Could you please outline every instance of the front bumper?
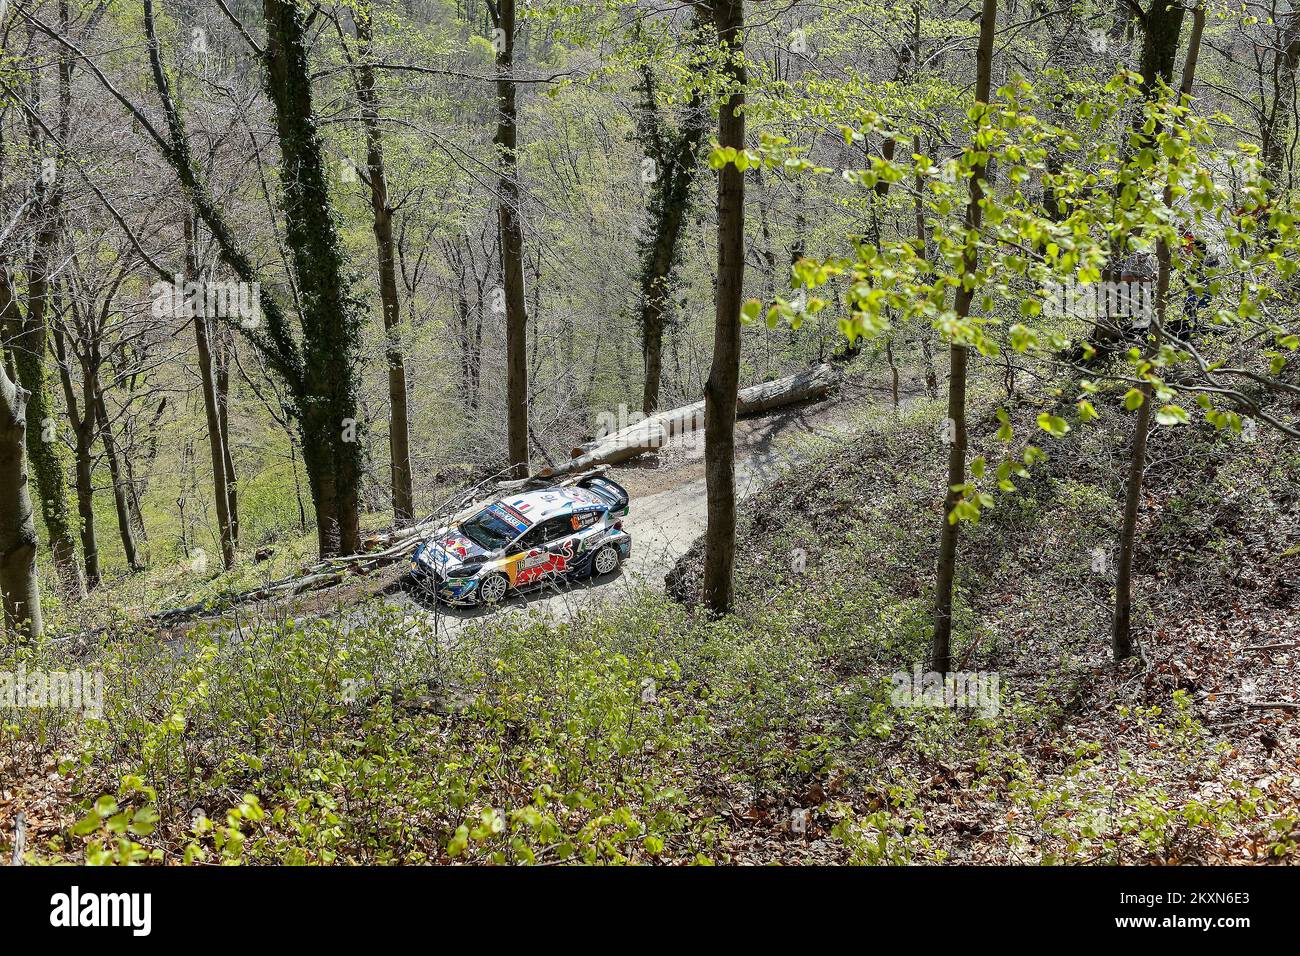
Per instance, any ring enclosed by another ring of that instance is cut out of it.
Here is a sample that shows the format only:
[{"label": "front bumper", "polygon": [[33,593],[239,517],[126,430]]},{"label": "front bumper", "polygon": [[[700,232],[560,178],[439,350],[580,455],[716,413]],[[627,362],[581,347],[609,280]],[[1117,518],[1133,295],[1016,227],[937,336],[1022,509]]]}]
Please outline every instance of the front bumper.
[{"label": "front bumper", "polygon": [[417,555],[410,563],[410,577],[415,586],[426,592],[434,595],[437,599],[453,605],[471,605],[477,603],[478,598],[477,591],[479,582],[478,578],[465,578],[449,577],[421,563]]}]

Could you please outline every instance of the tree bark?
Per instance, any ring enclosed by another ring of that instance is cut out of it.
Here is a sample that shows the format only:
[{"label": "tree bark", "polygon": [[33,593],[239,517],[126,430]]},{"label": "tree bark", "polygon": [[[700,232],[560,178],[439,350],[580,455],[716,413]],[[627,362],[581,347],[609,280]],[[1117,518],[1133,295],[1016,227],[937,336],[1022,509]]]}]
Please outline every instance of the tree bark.
[{"label": "tree bark", "polygon": [[[50,543],[51,553],[65,596],[75,600],[85,596],[85,584],[78,561],[71,523],[65,461],[56,426],[56,409],[52,400],[48,364],[48,343],[51,290],[50,274],[59,237],[64,168],[59,166],[51,183],[42,176],[36,178],[38,229],[34,238],[28,267],[26,316],[19,316],[9,274],[0,275],[0,317],[14,320],[18,332],[11,344],[19,384],[28,393],[26,438],[28,458]],[[60,51],[58,63],[58,131],[61,144],[66,144],[70,127],[71,65],[67,51]],[[65,0],[59,4],[60,21],[65,29],[69,13]],[[32,146],[39,155],[41,147],[33,127]]]},{"label": "tree bark", "polygon": [[237,549],[239,540],[238,483],[233,460],[229,423],[229,375],[230,351],[233,346],[233,339],[228,330],[217,327],[215,331],[217,343],[215,380],[221,437],[221,445],[225,470],[229,520],[232,539]]},{"label": "tree bark", "polygon": [[1150,5],[1143,18],[1143,42],[1140,55],[1139,70],[1143,78],[1143,89],[1148,99],[1156,98],[1160,82],[1171,85],[1178,51],[1185,9],[1180,3],[1169,0],[1151,0]]},{"label": "tree bark", "polygon": [[74,388],[67,351],[64,346],[62,335],[56,327],[54,331],[54,342],[65,399],[74,434],[74,469],[76,494],[87,587],[92,590],[100,585],[101,578],[93,506],[93,484],[94,402],[91,396],[90,377],[83,370],[82,399],[78,402]]},{"label": "tree bark", "polygon": [[367,162],[374,232],[376,240],[380,293],[386,339],[385,352],[388,369],[390,476],[395,525],[406,526],[414,519],[414,512],[406,371],[398,333],[400,318],[392,222],[392,209],[389,203],[374,69],[372,65],[372,10],[367,2],[356,9],[354,19],[359,48],[359,57],[356,68],[358,95],[367,147]]},{"label": "tree bark", "polygon": [[[953,590],[960,523],[950,519],[960,494],[953,488],[965,483],[965,459],[967,447],[966,400],[968,348],[954,342],[950,347],[947,433],[950,440],[937,572],[934,623],[930,665],[932,671],[947,674],[952,666],[951,639]],[[983,0],[978,50],[975,98],[976,104],[988,104],[991,90],[993,43],[996,30],[997,0]],[[964,280],[955,294],[954,309],[959,320],[968,317],[975,292],[974,280],[978,265],[977,241],[968,237],[963,263]],[[973,167],[969,187],[970,193],[966,211],[967,233],[977,236],[981,226],[983,190],[981,182],[985,174],[985,163],[979,160]],[[981,115],[980,125],[987,120]]]},{"label": "tree bark", "polygon": [[653,74],[649,66],[644,69],[645,94],[640,137],[655,166],[655,176],[650,185],[649,217],[651,230],[648,240],[643,243],[638,323],[641,330],[645,373],[642,409],[647,416],[659,408],[662,372],[663,335],[670,308],[672,277],[680,257],[680,240],[683,224],[690,207],[691,190],[699,164],[700,146],[710,118],[698,90],[693,92],[684,116],[680,133],[673,135],[659,116],[654,99]]},{"label": "tree bark", "polygon": [[[57,431],[58,412],[51,396],[47,321],[49,289],[47,269],[50,265],[46,250],[33,255],[27,314],[21,321],[19,334],[12,345],[20,384],[28,393],[26,438],[30,463],[54,562],[64,592],[69,598],[77,599],[85,595],[85,584],[78,562],[70,512],[64,455]],[[39,248],[43,240],[38,236],[36,243]]]},{"label": "tree bark", "polygon": [[[1137,653],[1131,630],[1132,608],[1132,567],[1154,393],[1153,385],[1145,380],[1139,387],[1144,399],[1137,411],[1134,434],[1131,446],[1117,568],[1114,612],[1112,618],[1111,639],[1113,660],[1118,663]],[[1159,351],[1166,316],[1171,267],[1171,251],[1167,240],[1162,237],[1157,244],[1157,275],[1155,295],[1155,318],[1152,337],[1146,352],[1147,358]],[[1180,98],[1188,97],[1192,92],[1205,18],[1204,6],[1198,6],[1193,12],[1194,20],[1179,93]],[[1164,205],[1170,208],[1173,200],[1172,187],[1167,184],[1164,191]],[[1173,62],[1169,59],[1167,69],[1172,77]],[[1167,42],[1167,34],[1160,41]]]},{"label": "tree bark", "polygon": [[21,639],[39,637],[42,632],[42,615],[36,562],[37,539],[30,496],[24,447],[26,430],[25,391],[13,381],[0,362],[0,601],[3,605],[5,629]]},{"label": "tree bark", "polygon": [[304,460],[317,504],[318,544],[322,555],[350,554],[360,550],[359,487],[361,476],[360,432],[355,365],[361,322],[361,306],[351,294],[351,282],[329,200],[322,141],[313,108],[310,70],[306,46],[305,8],[288,0],[262,0],[267,32],[266,55],[266,86],[273,105],[282,158],[280,175],[284,196],[286,236],[303,305],[303,379],[298,397]]},{"label": "tree bark", "polygon": [[144,568],[139,559],[131,517],[127,491],[102,389],[97,378],[92,378],[93,410],[99,435],[110,473],[119,532],[128,568],[134,573]]},{"label": "tree bark", "polygon": [[498,225],[500,241],[506,315],[507,415],[508,449],[511,478],[525,477],[529,471],[528,430],[527,314],[525,295],[523,243],[518,174],[516,85],[514,81],[515,0],[488,0],[494,26],[494,46],[496,50],[497,92],[499,122],[494,140],[498,153]]},{"label": "tree bark", "polygon": [[[918,172],[915,177],[914,190],[915,194],[914,201],[915,232],[917,245],[917,254],[920,259],[928,261],[928,238],[922,197],[924,196],[924,177]],[[922,354],[923,372],[928,395],[932,400],[938,397],[938,379],[934,361],[931,337],[932,330],[924,323],[918,336]],[[915,133],[913,141],[914,152],[920,156],[922,145],[920,135]]]},{"label": "tree bark", "polygon": [[[224,569],[229,570],[235,566],[236,546],[230,510],[230,495],[227,486],[227,457],[224,447],[224,437],[213,366],[209,321],[201,301],[192,310],[201,384],[208,435],[208,441],[213,477],[214,501],[218,520],[219,538]],[[195,249],[196,240],[193,214],[187,210],[185,215],[186,267],[188,276],[193,280],[200,280],[200,271]]]},{"label": "tree bark", "polygon": [[[707,504],[703,601],[713,614],[729,613],[733,602],[736,520],[734,440],[741,346],[740,314],[744,273],[744,175],[732,162],[719,172],[717,208],[718,236],[718,273],[712,366],[705,387],[705,460]],[[711,5],[718,35],[727,59],[724,71],[731,92],[719,111],[718,142],[722,148],[744,149],[745,139],[745,86],[747,79],[743,56],[744,0],[712,0]]]}]

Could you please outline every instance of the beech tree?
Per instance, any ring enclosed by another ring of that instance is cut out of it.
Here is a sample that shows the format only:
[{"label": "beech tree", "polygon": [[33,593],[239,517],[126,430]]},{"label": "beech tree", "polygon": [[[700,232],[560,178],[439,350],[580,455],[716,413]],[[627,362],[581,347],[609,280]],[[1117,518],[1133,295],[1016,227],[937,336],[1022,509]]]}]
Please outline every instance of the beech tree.
[{"label": "beech tree", "polygon": [[[165,70],[151,0],[143,0],[144,22],[153,82],[167,123],[167,135],[156,129],[138,105],[131,102],[90,58],[67,39],[42,26],[46,33],[76,54],[101,84],[133,116],[177,174],[186,195],[218,245],[223,259],[239,281],[257,287],[263,326],[240,327],[284,381],[294,402],[289,408],[302,439],[302,455],[316,512],[318,546],[322,556],[356,552],[360,545],[358,501],[361,465],[355,371],[361,308],[351,292],[353,282],[340,245],[329,197],[321,138],[314,116],[305,35],[307,13],[295,4],[278,0],[265,0],[262,11],[268,37],[264,48],[240,29],[265,72],[265,83],[275,112],[277,138],[280,145],[286,240],[296,281],[302,334],[300,343],[292,335],[288,317],[243,246],[198,173],[188,134]],[[154,264],[160,276],[171,278]]]},{"label": "beech tree", "polygon": [[[966,480],[967,430],[966,407],[968,346],[954,338],[949,348],[949,373],[945,440],[948,444],[947,485],[940,533],[936,583],[934,621],[930,665],[935,672],[946,673],[951,670],[952,597],[960,522],[954,517]],[[984,181],[987,163],[979,157],[973,165],[969,181],[970,194],[966,209],[967,238],[963,261],[963,276],[955,294],[953,309],[958,323],[968,317],[976,292],[976,272],[979,260],[979,236],[983,214]],[[982,120],[990,99],[993,66],[993,43],[996,30],[997,0],[983,0],[976,65],[975,108]]]},{"label": "beech tree", "polygon": [[[651,166],[648,236],[641,242],[640,298],[638,316],[645,370],[642,410],[647,415],[659,409],[665,327],[670,315],[673,275],[681,254],[680,239],[689,208],[704,136],[711,120],[699,87],[693,88],[676,127],[656,102],[655,71],[650,63],[641,66],[644,98],[637,133]],[[700,31],[706,28],[702,18],[696,16],[690,27],[692,46],[699,46]]]},{"label": "beech tree", "polygon": [[[1122,525],[1119,543],[1115,597],[1111,631],[1112,654],[1117,663],[1137,652],[1131,632],[1132,602],[1132,567],[1153,405],[1156,388],[1152,381],[1144,381],[1138,386],[1141,402],[1137,409],[1126,482]],[[1146,15],[1142,60],[1143,89],[1149,100],[1158,96],[1161,87],[1167,88],[1172,78],[1183,12],[1177,5],[1156,15],[1157,2]],[[1154,294],[1154,315],[1146,353],[1147,359],[1159,352],[1168,318],[1171,275],[1171,243],[1168,235],[1161,233],[1156,242],[1157,273]],[[1193,12],[1194,20],[1178,93],[1180,102],[1191,96],[1205,23],[1205,7],[1199,4]],[[1148,148],[1161,131],[1161,124],[1155,123],[1151,134],[1137,133],[1136,149]],[[1165,183],[1161,204],[1167,208],[1173,206],[1174,182]]]},{"label": "beech tree", "polygon": [[5,628],[20,638],[40,637],[43,628],[37,562],[37,540],[29,487],[25,447],[27,393],[11,379],[4,363],[0,361],[0,597],[3,601]]},{"label": "beech tree", "polygon": [[494,143],[498,153],[498,223],[506,323],[507,409],[508,455],[511,476],[518,478],[527,474],[529,465],[529,436],[527,338],[528,319],[525,298],[523,234],[520,208],[521,196],[518,174],[518,126],[514,64],[516,33],[515,0],[487,0],[494,27],[492,45],[495,53],[498,123]]},{"label": "beech tree", "polygon": [[723,59],[722,72],[726,82],[725,99],[719,109],[717,149],[730,152],[718,172],[717,203],[717,285],[712,364],[705,388],[705,458],[708,518],[705,534],[704,603],[713,613],[724,614],[732,609],[736,532],[735,427],[741,344],[741,311],[745,262],[744,241],[745,98],[746,70],[743,58],[744,0],[711,0],[711,8]]},{"label": "beech tree", "polygon": [[353,15],[354,31],[359,49],[352,63],[366,145],[366,180],[368,184],[376,245],[378,274],[385,335],[385,356],[388,372],[390,476],[394,516],[397,525],[407,525],[414,517],[407,379],[405,361],[398,335],[401,320],[396,271],[396,253],[393,228],[393,209],[390,203],[380,118],[380,106],[373,62],[373,11],[369,2],[358,6]]},{"label": "beech tree", "polygon": [[[32,171],[34,195],[30,215],[36,225],[27,266],[25,309],[20,307],[20,296],[7,263],[0,259],[0,315],[20,383],[29,395],[26,404],[28,457],[35,480],[37,497],[50,543],[51,554],[65,593],[74,600],[85,594],[85,582],[78,561],[70,511],[65,456],[58,435],[59,415],[53,401],[49,338],[53,275],[60,253],[61,219],[65,192],[64,177],[68,174],[59,152],[68,140],[71,126],[71,59],[64,50],[58,57],[53,136],[45,136],[41,123],[29,123],[29,144],[32,155],[43,159]],[[39,114],[42,108],[40,73],[33,73],[31,109]],[[59,0],[59,22],[65,30],[69,19],[67,0]]]}]

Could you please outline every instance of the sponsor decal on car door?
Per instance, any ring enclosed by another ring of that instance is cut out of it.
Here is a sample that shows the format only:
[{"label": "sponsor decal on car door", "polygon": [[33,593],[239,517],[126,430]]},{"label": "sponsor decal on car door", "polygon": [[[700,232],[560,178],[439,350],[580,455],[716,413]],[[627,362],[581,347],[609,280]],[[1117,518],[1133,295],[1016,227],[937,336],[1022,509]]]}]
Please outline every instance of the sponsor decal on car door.
[{"label": "sponsor decal on car door", "polygon": [[517,579],[518,584],[528,584],[548,576],[564,573],[568,568],[574,556],[574,541],[570,539],[552,543],[547,547],[534,549],[525,554],[520,564]]}]

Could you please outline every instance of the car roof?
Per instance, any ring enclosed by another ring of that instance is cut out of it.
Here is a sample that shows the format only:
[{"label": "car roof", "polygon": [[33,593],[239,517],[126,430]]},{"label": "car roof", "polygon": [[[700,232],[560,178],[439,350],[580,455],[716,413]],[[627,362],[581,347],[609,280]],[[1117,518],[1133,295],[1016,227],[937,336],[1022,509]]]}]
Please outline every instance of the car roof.
[{"label": "car roof", "polygon": [[587,489],[568,486],[548,488],[528,491],[498,499],[498,503],[521,516],[531,524],[564,515],[605,510],[609,504]]}]

